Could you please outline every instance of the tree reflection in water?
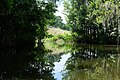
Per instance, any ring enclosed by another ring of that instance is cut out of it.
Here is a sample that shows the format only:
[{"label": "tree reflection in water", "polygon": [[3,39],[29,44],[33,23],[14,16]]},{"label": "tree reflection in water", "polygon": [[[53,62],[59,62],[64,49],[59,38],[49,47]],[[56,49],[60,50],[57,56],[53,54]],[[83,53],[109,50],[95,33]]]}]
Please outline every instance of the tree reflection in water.
[{"label": "tree reflection in water", "polygon": [[53,64],[48,62],[46,58],[45,57],[45,52],[42,48],[40,51],[33,50],[29,48],[22,47],[17,49],[8,47],[9,48],[5,47],[0,50],[0,55],[1,53],[0,58],[0,80],[22,80],[20,79],[29,80],[34,80],[38,79],[47,80],[54,80],[54,78],[51,72],[52,72],[53,68]]},{"label": "tree reflection in water", "polygon": [[114,47],[106,46],[108,47],[102,46],[83,46],[78,48],[76,50],[76,47],[72,53],[71,52],[71,57],[67,60],[66,65],[65,71],[64,69],[62,76],[63,74],[63,80],[120,80],[120,60],[119,53],[120,55],[119,49],[116,49],[115,45]]}]

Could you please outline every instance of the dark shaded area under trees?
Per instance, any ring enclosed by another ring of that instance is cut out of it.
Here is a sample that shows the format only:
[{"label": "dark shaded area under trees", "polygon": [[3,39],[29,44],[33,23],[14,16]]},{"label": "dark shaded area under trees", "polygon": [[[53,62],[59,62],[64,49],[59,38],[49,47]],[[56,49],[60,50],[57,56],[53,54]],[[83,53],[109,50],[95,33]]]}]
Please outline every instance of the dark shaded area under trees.
[{"label": "dark shaded area under trees", "polygon": [[[45,27],[48,23],[48,20],[53,18],[56,6],[55,3],[56,0],[50,0],[46,2],[43,0],[44,1],[28,0],[1,0],[0,3],[0,46],[0,79],[4,80],[5,79],[15,80],[16,79],[36,79],[53,80],[54,78],[51,72],[52,70],[52,64],[46,62],[45,56],[46,50],[45,50],[42,42],[41,39],[43,39],[45,35]],[[36,41],[36,40],[38,40],[37,44]]]}]

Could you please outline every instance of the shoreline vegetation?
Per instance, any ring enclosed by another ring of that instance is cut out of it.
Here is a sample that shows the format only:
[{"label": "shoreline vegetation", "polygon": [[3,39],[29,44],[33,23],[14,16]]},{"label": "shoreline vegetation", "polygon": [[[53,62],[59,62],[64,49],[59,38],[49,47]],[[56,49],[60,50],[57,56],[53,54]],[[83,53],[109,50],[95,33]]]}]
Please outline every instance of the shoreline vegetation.
[{"label": "shoreline vegetation", "polygon": [[52,50],[51,54],[58,54],[67,50],[68,52],[71,48],[72,44],[71,38],[72,40],[72,36],[70,31],[65,30],[58,28],[48,28],[47,33],[48,36],[45,38],[43,40],[45,48],[46,49]]},{"label": "shoreline vegetation", "polygon": [[[52,41],[52,42],[58,44],[56,45],[61,45],[61,46],[65,44],[70,44],[74,45],[72,44],[77,45],[82,45],[80,46],[89,45],[87,46],[92,45],[96,46],[96,45],[110,47],[117,47],[117,44],[99,44],[101,43],[97,44],[91,44],[83,43],[79,43],[75,42],[73,38],[75,37],[72,37],[76,35],[76,34],[71,32],[71,31],[66,30],[58,28],[57,28],[51,27],[53,28],[48,28],[47,33],[47,37],[42,40],[46,43],[47,40]],[[118,47],[120,46],[119,44]]]},{"label": "shoreline vegetation", "polygon": [[119,45],[120,35],[120,1],[116,0],[88,0],[90,1],[82,0],[84,1],[78,0],[69,0],[71,1],[65,0],[64,3],[64,8],[65,6],[64,12],[66,15],[67,19],[67,25],[69,26],[71,31],[76,33],[76,36],[73,36],[75,40],[75,42],[84,44],[98,44],[115,45]]},{"label": "shoreline vegetation", "polygon": [[[118,45],[113,45],[99,44],[83,44],[85,43],[81,44],[77,43],[77,44],[70,39],[74,38],[72,36],[72,32],[58,28],[48,28],[47,33],[48,33],[47,36],[48,34],[47,38],[45,38],[43,39],[45,48],[51,50],[52,51],[51,54],[57,54],[65,51],[66,49],[68,51],[72,49],[72,46],[85,47],[99,48],[103,48],[103,47],[108,49],[112,49],[115,48],[119,50],[120,50],[120,45],[116,46]],[[68,38],[66,38],[67,35]]]},{"label": "shoreline vegetation", "polygon": [[[93,56],[100,57],[95,55],[97,54],[101,53],[100,54],[103,59],[107,53],[114,54],[119,54],[120,46],[120,42],[119,44],[120,38],[120,1],[118,0],[64,0],[64,2],[61,0],[0,0],[0,79],[5,80],[20,80],[18,79],[28,80],[32,79],[33,80],[55,80],[54,75],[52,72],[53,71],[54,63],[56,60],[60,60],[62,54],[66,53],[68,52],[66,51],[71,51],[70,55],[72,55],[69,62],[70,62],[70,67],[72,70],[71,66],[71,62],[72,64],[73,68],[76,63],[73,62],[75,59],[78,60],[78,64],[80,63],[78,59],[80,56],[84,58],[85,59],[89,57],[89,59],[94,59],[95,57]],[[66,19],[66,23],[64,23],[61,17],[54,14],[57,12],[58,2],[62,1],[64,8],[63,14],[65,15]],[[53,62],[49,61],[48,58],[49,51],[51,51],[51,54],[57,54],[56,57],[55,56],[51,57],[57,59]],[[118,57],[117,65],[119,65],[120,60],[118,55],[115,56]],[[113,48],[115,49],[113,50],[109,50]],[[86,64],[86,62],[83,62],[83,64]],[[58,55],[60,52],[61,54],[59,55]],[[84,65],[82,66],[84,69]],[[79,50],[76,49],[79,48]],[[99,48],[101,49],[96,49]],[[93,53],[95,54],[94,56]],[[72,76],[75,77],[77,76]],[[100,79],[95,79],[98,80]]]},{"label": "shoreline vegetation", "polygon": [[60,46],[67,44],[71,44],[72,40],[72,32],[68,31],[69,30],[65,30],[58,28],[48,28],[47,32],[47,36],[44,40],[43,38],[44,42],[46,42],[48,40],[53,42],[58,45],[62,45]]}]

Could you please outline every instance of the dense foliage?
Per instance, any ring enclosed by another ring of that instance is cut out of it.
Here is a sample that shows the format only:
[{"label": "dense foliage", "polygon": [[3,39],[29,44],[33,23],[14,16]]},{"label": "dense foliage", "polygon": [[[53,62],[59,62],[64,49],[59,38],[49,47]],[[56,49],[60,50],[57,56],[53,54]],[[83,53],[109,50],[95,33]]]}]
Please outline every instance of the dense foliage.
[{"label": "dense foliage", "polygon": [[0,79],[9,79],[14,80],[18,78],[23,79],[28,79],[30,76],[31,78],[30,79],[40,79],[47,78],[44,80],[52,80],[51,71],[48,64],[46,68],[46,65],[48,63],[45,62],[44,55],[45,52],[41,39],[43,39],[45,35],[45,26],[49,23],[49,19],[53,18],[55,10],[55,2],[56,0],[15,0],[0,0],[0,43]]},{"label": "dense foliage", "polygon": [[119,39],[119,28],[118,30],[120,23],[120,1],[118,0],[65,0],[64,3],[65,9],[65,13],[67,16],[67,25],[69,25],[72,31],[76,33],[76,34],[75,38],[77,42],[81,43],[100,44],[117,44],[117,43]]}]

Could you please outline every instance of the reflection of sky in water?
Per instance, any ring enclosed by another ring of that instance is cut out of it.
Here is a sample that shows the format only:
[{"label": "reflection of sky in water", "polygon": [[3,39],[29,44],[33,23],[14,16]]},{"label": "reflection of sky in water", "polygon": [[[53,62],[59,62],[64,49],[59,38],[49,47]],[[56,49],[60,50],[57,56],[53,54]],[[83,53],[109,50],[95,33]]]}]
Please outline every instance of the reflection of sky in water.
[{"label": "reflection of sky in water", "polygon": [[54,70],[56,71],[53,71],[55,79],[56,77],[57,79],[58,80],[62,80],[62,75],[61,71],[64,69],[64,65],[67,60],[70,56],[70,53],[66,54],[65,54],[61,56],[60,62],[55,62],[54,65],[55,65]]}]

